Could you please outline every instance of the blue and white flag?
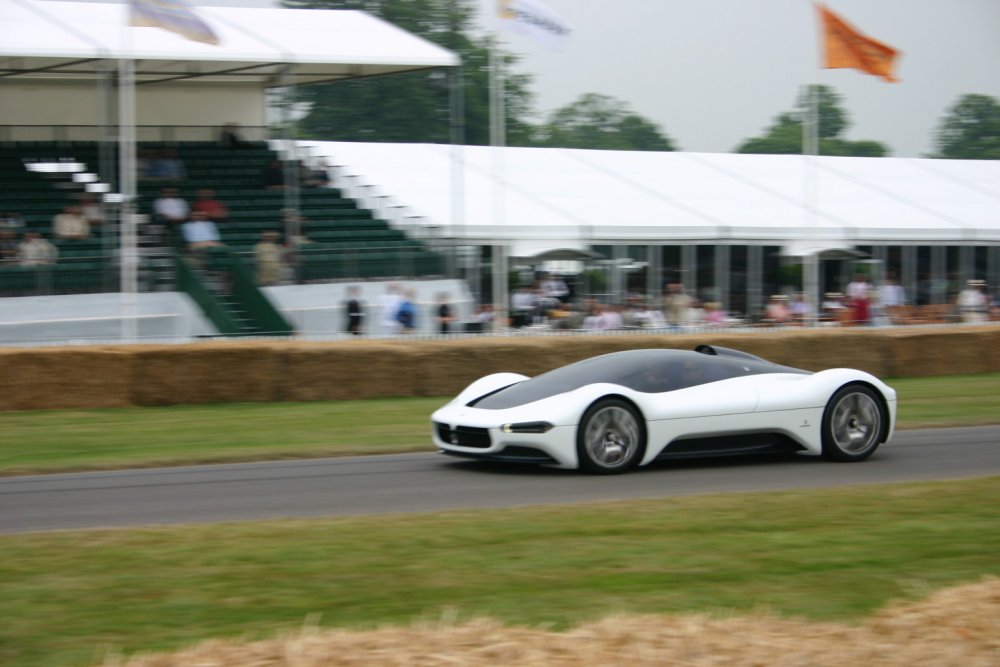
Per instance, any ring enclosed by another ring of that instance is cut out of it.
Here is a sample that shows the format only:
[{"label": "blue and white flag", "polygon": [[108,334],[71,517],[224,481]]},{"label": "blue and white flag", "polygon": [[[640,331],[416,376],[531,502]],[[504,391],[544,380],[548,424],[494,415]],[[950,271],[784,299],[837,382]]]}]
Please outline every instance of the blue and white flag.
[{"label": "blue and white flag", "polygon": [[210,27],[198,17],[192,6],[183,0],[130,0],[130,14],[129,25],[137,27],[157,27],[171,31],[193,41],[214,45],[219,45],[219,39]]},{"label": "blue and white flag", "polygon": [[499,16],[501,28],[517,33],[535,40],[545,47],[554,50],[560,48],[571,32],[569,25],[555,12],[538,0],[499,0]]}]

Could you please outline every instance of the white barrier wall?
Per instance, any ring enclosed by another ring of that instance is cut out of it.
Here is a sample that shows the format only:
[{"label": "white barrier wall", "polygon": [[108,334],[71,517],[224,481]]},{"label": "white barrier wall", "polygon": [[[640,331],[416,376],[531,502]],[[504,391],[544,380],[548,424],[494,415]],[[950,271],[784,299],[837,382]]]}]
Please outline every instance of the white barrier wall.
[{"label": "white barrier wall", "polygon": [[[123,308],[121,293],[0,298],[0,345],[106,342],[118,342],[122,335]],[[265,292],[295,327],[300,339],[325,339],[345,335],[347,290],[351,284],[358,287],[365,314],[364,329],[365,335],[379,335],[379,299],[386,291],[388,283],[360,282],[348,283],[279,286],[265,288]],[[175,292],[139,293],[136,300],[135,315],[139,340],[183,342],[204,336],[218,335],[216,330],[187,295]],[[430,281],[401,281],[398,286],[416,291],[417,331],[423,334],[437,333],[435,318],[437,294],[445,294],[458,323],[466,321],[473,311],[474,301],[465,283],[457,280],[434,280]]]}]

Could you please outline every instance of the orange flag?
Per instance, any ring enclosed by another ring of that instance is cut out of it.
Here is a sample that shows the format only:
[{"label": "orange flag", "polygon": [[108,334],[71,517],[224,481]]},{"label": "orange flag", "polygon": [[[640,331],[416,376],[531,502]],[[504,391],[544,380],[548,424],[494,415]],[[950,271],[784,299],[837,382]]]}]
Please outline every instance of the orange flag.
[{"label": "orange flag", "polygon": [[864,35],[839,16],[822,5],[817,4],[823,31],[825,44],[825,68],[850,68],[859,70],[865,73],[877,76],[888,82],[898,82],[892,72],[899,51],[883,43]]}]

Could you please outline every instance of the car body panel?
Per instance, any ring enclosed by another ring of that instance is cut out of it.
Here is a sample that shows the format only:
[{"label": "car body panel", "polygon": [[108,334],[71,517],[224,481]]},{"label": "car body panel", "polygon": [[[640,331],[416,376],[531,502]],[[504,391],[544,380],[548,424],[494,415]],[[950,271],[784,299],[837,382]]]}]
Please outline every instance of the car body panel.
[{"label": "car body panel", "polygon": [[[538,463],[564,468],[576,468],[579,464],[576,444],[578,427],[588,407],[607,397],[619,397],[633,404],[646,423],[646,449],[638,465],[645,465],[670,452],[671,444],[695,438],[761,434],[772,434],[793,444],[805,454],[821,455],[823,414],[832,395],[846,384],[861,383],[872,387],[883,400],[888,418],[885,441],[895,432],[896,392],[869,373],[850,369],[834,369],[813,373],[775,366],[775,371],[729,378],[665,392],[646,392],[616,383],[597,381],[517,406],[495,409],[476,407],[489,394],[528,380],[523,374],[503,373],[482,377],[432,415],[433,431],[434,444],[444,453],[481,458],[532,460],[532,452],[540,453]],[[552,426],[544,433],[505,432],[504,425],[528,425],[543,422]],[[456,428],[477,430],[479,442],[463,444]],[[483,446],[487,433],[490,444]]]}]

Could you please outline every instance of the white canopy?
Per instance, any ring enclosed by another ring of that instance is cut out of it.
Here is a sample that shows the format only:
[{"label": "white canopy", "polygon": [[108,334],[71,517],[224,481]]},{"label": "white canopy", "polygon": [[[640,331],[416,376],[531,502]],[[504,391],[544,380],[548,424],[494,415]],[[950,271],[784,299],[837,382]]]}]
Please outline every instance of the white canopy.
[{"label": "white canopy", "polygon": [[[581,247],[587,244],[627,243],[722,242],[779,245],[805,241],[810,248],[835,248],[861,244],[1000,243],[1000,161],[970,161],[900,158],[862,158],[518,148],[461,147],[462,177],[457,186],[450,159],[455,149],[446,145],[324,142],[308,144],[359,185],[371,186],[360,191],[385,198],[424,224],[441,228],[445,234],[482,242],[498,238],[514,245],[514,254],[530,254],[532,248]],[[457,207],[452,198],[456,190],[464,191],[463,205]]]},{"label": "white canopy", "polygon": [[94,79],[94,60],[128,58],[135,60],[137,84],[193,79],[213,83],[248,82],[276,85],[283,66],[293,64],[284,81],[296,84],[332,80],[446,66],[458,66],[459,56],[368,14],[360,11],[225,7],[196,7],[196,11],[221,39],[218,47],[196,42],[160,28],[127,28],[128,4],[63,2],[46,0],[8,0],[0,4],[0,76],[39,81],[68,81]]}]

